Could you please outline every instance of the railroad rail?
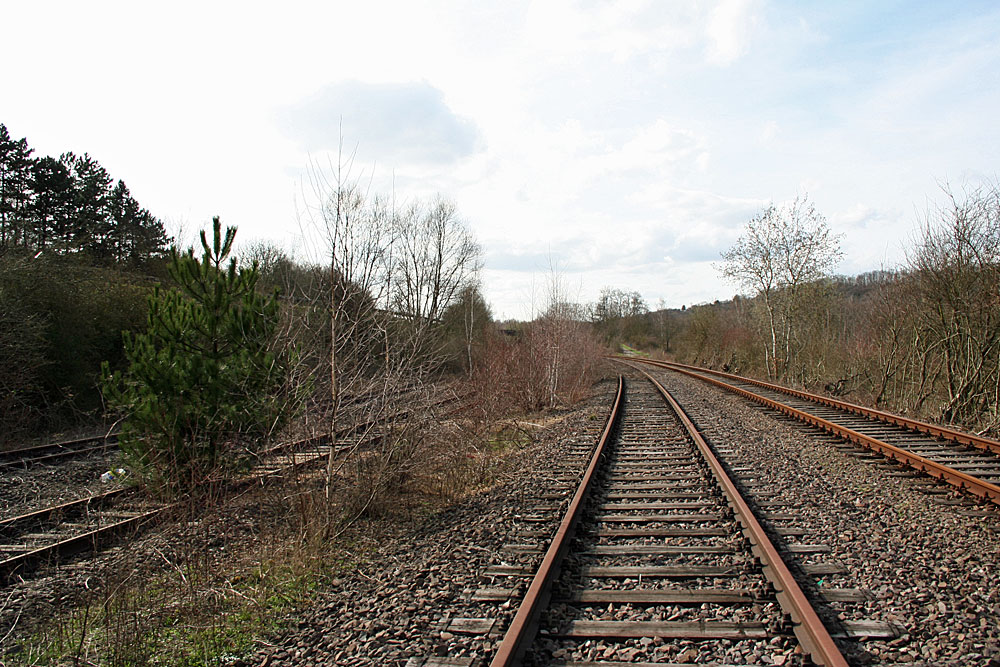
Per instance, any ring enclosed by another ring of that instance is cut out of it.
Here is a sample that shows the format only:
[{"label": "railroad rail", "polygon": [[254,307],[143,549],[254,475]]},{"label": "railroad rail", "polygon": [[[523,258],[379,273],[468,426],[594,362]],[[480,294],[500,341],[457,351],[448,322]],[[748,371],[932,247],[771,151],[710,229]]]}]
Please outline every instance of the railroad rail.
[{"label": "railroad rail", "polygon": [[738,643],[788,647],[786,657],[793,654],[796,641],[816,665],[847,665],[846,660],[720,461],[667,390],[646,373],[647,381],[627,382],[621,377],[614,407],[573,498],[491,663],[495,667],[524,664],[620,665],[624,662],[563,662],[583,641],[598,640],[609,646],[605,655],[641,655],[636,642],[693,640],[698,648],[686,648],[683,661],[700,661],[705,645],[718,645],[716,657]]},{"label": "railroad rail", "polygon": [[[87,551],[95,551],[123,535],[134,533],[179,505],[153,502],[133,488],[127,487],[44,508],[0,521],[0,584],[7,584],[26,574],[42,563],[56,563],[69,556]],[[296,467],[305,466],[325,458],[330,451],[329,438],[319,437],[288,444],[275,449],[252,470],[235,484],[236,489],[272,477]]]},{"label": "railroad rail", "polygon": [[822,396],[736,375],[678,363],[644,359],[615,357],[616,359],[637,362],[680,373],[704,381],[829,432],[952,485],[976,496],[1000,504],[1000,442]]},{"label": "railroad rail", "polygon": [[[5,450],[0,450],[0,470],[7,468],[26,468],[39,464],[49,464],[61,462],[66,459],[106,452],[118,446],[118,431],[112,430],[107,434]],[[390,397],[407,400],[407,395],[414,391],[415,385],[408,385],[401,388],[391,390],[387,393],[371,390],[344,397],[341,401],[340,408],[345,409],[377,399],[383,399]],[[290,447],[299,443],[288,443]]]}]

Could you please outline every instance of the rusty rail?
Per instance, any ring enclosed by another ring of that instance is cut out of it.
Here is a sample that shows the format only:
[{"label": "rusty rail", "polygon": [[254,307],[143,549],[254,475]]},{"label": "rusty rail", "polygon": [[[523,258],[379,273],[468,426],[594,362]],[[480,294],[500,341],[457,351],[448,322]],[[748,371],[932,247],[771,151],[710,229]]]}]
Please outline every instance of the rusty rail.
[{"label": "rusty rail", "polygon": [[671,394],[658,382],[647,373],[641,371],[657,389],[678,416],[690,436],[705,459],[733,509],[746,537],[751,541],[753,552],[761,562],[764,574],[773,585],[782,608],[792,619],[794,633],[814,663],[819,665],[844,667],[848,664],[825,627],[750,508],[697,428]]},{"label": "rusty rail", "polygon": [[68,441],[58,442],[0,451],[0,468],[26,467],[39,463],[44,463],[66,458],[82,456],[89,454],[109,450],[117,445],[117,432],[102,436],[96,436]]},{"label": "rusty rail", "polygon": [[580,517],[599,463],[621,411],[624,391],[624,379],[620,375],[617,393],[605,427],[591,457],[590,463],[574,496],[550,544],[522,602],[491,663],[491,667],[508,667],[519,664],[524,652],[533,640],[536,631],[539,614],[544,607],[559,568]]},{"label": "rusty rail", "polygon": [[[58,558],[89,549],[95,549],[113,535],[130,528],[137,529],[170,506],[145,511],[130,517],[99,526],[33,549],[29,549],[0,561],[0,582],[9,583],[15,575],[23,573],[48,558]],[[104,505],[110,501],[129,494],[134,489],[122,488],[16,516],[0,521],[0,535],[5,537],[13,531],[48,522],[60,516],[71,517],[91,509],[102,510]]]},{"label": "rusty rail", "polygon": [[[811,424],[861,446],[877,452],[936,478],[940,479],[981,498],[1000,504],[1000,487],[927,458],[838,424],[722,381],[691,370],[695,367],[667,362],[643,361],[641,362],[675,371],[704,381],[766,406],[776,409],[797,419]],[[810,394],[732,375],[709,371],[714,374],[727,376],[735,380],[790,394],[803,399],[812,400]],[[824,399],[824,403],[834,399]],[[966,439],[973,437],[965,434]]]},{"label": "rusty rail", "polygon": [[0,536],[19,524],[41,523],[56,515],[73,513],[93,505],[100,504],[128,492],[129,488],[118,489],[49,507],[6,519],[0,520]]}]

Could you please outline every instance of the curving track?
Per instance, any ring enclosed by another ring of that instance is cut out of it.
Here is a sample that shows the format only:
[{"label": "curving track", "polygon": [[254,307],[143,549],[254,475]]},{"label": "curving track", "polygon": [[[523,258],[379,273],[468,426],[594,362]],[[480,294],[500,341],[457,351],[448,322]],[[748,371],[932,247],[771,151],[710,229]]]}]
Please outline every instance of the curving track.
[{"label": "curving track", "polygon": [[1000,442],[814,394],[721,372],[676,363],[630,358],[626,360],[688,375],[735,393],[745,398],[817,427],[953,485],[981,498],[1000,504]]}]

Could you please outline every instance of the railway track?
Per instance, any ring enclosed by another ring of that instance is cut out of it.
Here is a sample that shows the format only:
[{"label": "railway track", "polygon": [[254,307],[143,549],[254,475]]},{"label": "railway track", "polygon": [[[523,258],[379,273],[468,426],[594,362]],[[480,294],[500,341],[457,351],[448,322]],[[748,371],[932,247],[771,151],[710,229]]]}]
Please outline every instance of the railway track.
[{"label": "railway track", "polygon": [[[118,444],[118,431],[112,431],[107,434],[5,450],[0,450],[0,470],[18,468],[27,468],[40,464],[55,464],[67,459],[107,452],[116,448]],[[341,402],[341,409],[349,409],[372,400],[384,400],[389,397],[407,401],[415,388],[410,386],[388,392],[369,391],[346,397]]]},{"label": "railway track", "polygon": [[[523,541],[500,550],[502,561],[480,573],[488,585],[470,593],[470,604],[520,600],[490,665],[570,665],[574,667],[621,667],[626,664],[691,663],[735,664],[758,663],[847,665],[837,642],[852,644],[856,638],[898,636],[898,629],[886,623],[839,618],[830,601],[866,598],[860,590],[811,587],[807,597],[791,570],[807,578],[832,566],[822,562],[824,545],[776,543],[769,534],[799,535],[770,525],[782,508],[770,507],[766,514],[743,497],[722,462],[666,390],[649,378],[623,381],[600,442],[589,451],[567,450],[567,471],[553,479],[558,484],[530,514],[543,516],[565,510],[554,532],[544,529],[520,531],[516,538]],[[451,634],[499,636],[500,619],[453,617],[444,629]],[[430,656],[411,659],[408,665],[473,667],[485,663],[475,658]]]},{"label": "railway track", "polygon": [[[42,563],[55,564],[68,557],[86,551],[95,551],[124,535],[133,534],[170,512],[177,504],[157,503],[133,488],[123,488],[44,508],[0,521],[0,585],[5,585],[25,576]],[[368,419],[344,428],[338,432],[337,442],[331,445],[329,436],[320,436],[274,446],[260,453],[258,463],[242,477],[230,486],[233,491],[299,469],[325,462],[333,450],[334,456],[373,444],[384,436],[377,427],[386,421],[382,419]],[[457,402],[458,397],[452,396],[431,403],[427,410]],[[393,414],[388,420],[404,419],[415,411],[412,407]]]},{"label": "railway track", "polygon": [[[96,551],[115,540],[137,532],[179,505],[156,502],[130,486],[49,507],[0,521],[0,584],[8,584],[26,575],[42,563],[55,564],[70,556],[87,551]],[[235,489],[279,475],[292,469],[325,460],[330,451],[329,438],[320,437],[287,444],[273,449],[249,473],[234,484]]]},{"label": "railway track", "polygon": [[675,363],[629,358],[628,360],[694,377],[821,429],[984,499],[1000,504],[1000,442],[822,396],[721,372]]}]

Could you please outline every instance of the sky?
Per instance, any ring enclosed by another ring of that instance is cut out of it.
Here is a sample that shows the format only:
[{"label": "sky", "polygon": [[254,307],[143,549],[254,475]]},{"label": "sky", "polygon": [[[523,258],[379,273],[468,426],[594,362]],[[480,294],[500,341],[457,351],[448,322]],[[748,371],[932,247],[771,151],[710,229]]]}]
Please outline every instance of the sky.
[{"label": "sky", "polygon": [[220,2],[15,2],[4,4],[3,77],[0,87],[0,120],[15,138],[25,137],[37,156],[89,152],[181,240],[188,242],[217,215],[239,229],[238,240],[275,242],[305,261],[323,261],[305,212],[317,201],[309,171],[327,175],[339,160],[351,157],[350,175],[399,202],[451,198],[484,249],[483,289],[496,318],[529,318],[541,311],[554,278],[570,301],[593,302],[604,287],[640,292],[652,309],[730,298],[739,288],[723,281],[717,265],[749,219],[767,205],[807,195],[841,239],[844,256],[836,272],[848,275],[902,264],[924,216],[943,199],[943,188],[996,180],[1000,138],[1000,2],[690,0],[459,2],[455,1],[226,3]]}]

